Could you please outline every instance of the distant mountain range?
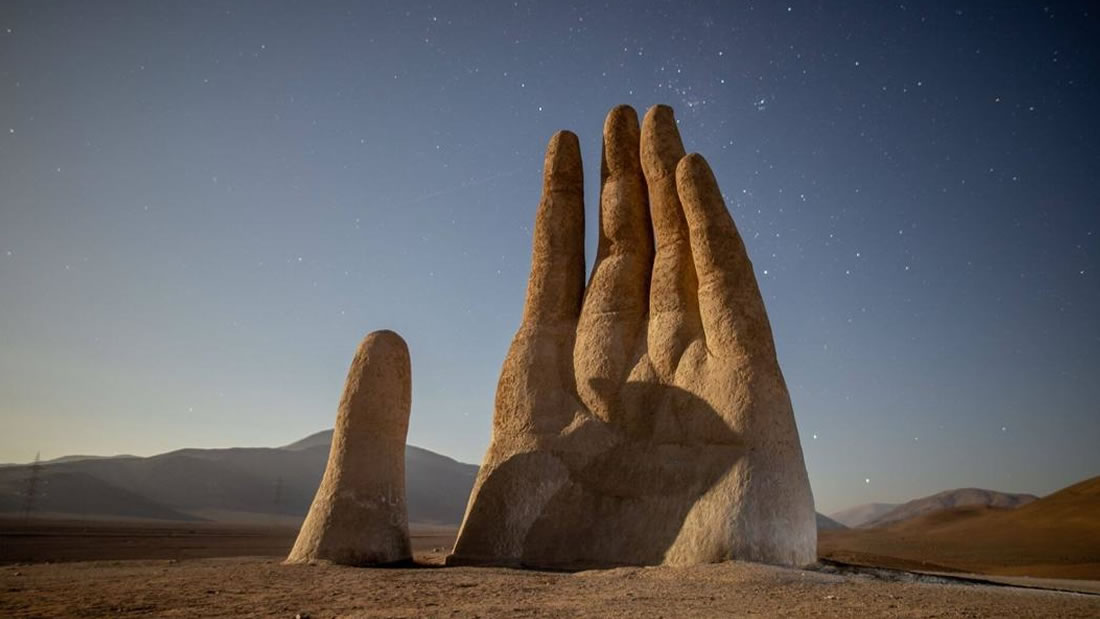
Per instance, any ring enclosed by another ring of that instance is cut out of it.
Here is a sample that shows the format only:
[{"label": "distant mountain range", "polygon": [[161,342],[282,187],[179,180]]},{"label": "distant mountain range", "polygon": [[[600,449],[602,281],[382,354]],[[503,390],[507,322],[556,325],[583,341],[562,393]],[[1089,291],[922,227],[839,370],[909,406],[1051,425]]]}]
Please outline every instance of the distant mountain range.
[{"label": "distant mountain range", "polygon": [[949,509],[971,507],[981,507],[1007,509],[1012,509],[1025,505],[1038,499],[1035,495],[1007,493],[975,488],[962,488],[942,492],[910,501],[902,504],[872,503],[857,506],[829,514],[830,518],[850,528],[871,528],[884,526],[913,519],[928,514]]},{"label": "distant mountain range", "polygon": [[[52,464],[84,460],[105,459],[110,459],[115,458],[119,459],[126,458],[138,458],[136,456],[125,454],[120,454],[113,456],[81,455],[69,455],[47,460],[43,460],[38,463],[41,465]],[[24,466],[23,464],[11,463],[2,463],[0,468],[16,466]]]},{"label": "distant mountain range", "polygon": [[[34,502],[34,513],[60,517],[165,519],[170,520],[258,521],[296,523],[305,515],[324,471],[333,433],[327,429],[280,448],[183,449],[150,457],[122,456],[67,456],[39,463],[39,480]],[[410,523],[456,525],[461,522],[478,468],[409,444],[406,450],[406,489]],[[24,512],[31,465],[0,465],[0,514],[16,515]],[[841,529],[845,526],[817,513],[819,529]]]},{"label": "distant mountain range", "polygon": [[[185,520],[296,522],[306,514],[325,468],[333,431],[327,429],[280,448],[183,449],[149,457],[119,456],[68,456],[41,462],[33,505],[35,513],[66,517],[127,518]],[[406,489],[410,523],[456,525],[461,521],[478,468],[409,444],[406,450]],[[968,506],[1015,507],[1036,500],[1034,496],[967,488],[948,491],[899,505],[879,503],[864,505],[828,515],[816,514],[819,530],[885,526],[939,510]],[[19,514],[24,511],[31,465],[0,465],[0,514]]]},{"label": "distant mountain range", "polygon": [[889,503],[869,503],[856,506],[843,510],[829,514],[829,517],[835,521],[847,527],[852,528],[859,527],[876,519],[897,507],[899,504]]},{"label": "distant mountain range", "polygon": [[816,521],[818,530],[839,530],[848,528],[847,526],[831,518],[820,513],[816,513]]},{"label": "distant mountain range", "polygon": [[879,527],[916,518],[923,515],[948,509],[971,507],[979,507],[1013,509],[1037,500],[1037,496],[1029,494],[1014,494],[974,488],[963,488],[943,492],[910,501],[897,506],[885,513],[861,525],[863,527]]},{"label": "distant mountain range", "polygon": [[[332,432],[328,429],[281,448],[184,449],[149,457],[122,456],[110,457],[69,456],[41,463],[33,502],[35,513],[75,517],[130,518],[237,521],[293,521],[302,519],[314,496],[327,461]],[[406,488],[410,522],[424,524],[454,524],[461,520],[478,468],[412,445],[406,448]],[[0,468],[0,513],[23,513],[31,465],[11,465]]]}]

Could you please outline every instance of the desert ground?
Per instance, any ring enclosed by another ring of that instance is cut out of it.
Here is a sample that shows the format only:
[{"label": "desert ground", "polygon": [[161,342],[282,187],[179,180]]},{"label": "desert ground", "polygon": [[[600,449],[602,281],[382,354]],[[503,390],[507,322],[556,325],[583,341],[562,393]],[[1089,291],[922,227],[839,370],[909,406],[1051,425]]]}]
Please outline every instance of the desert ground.
[{"label": "desert ground", "polygon": [[280,564],[297,532],[290,526],[199,523],[97,522],[33,520],[0,522],[0,615],[6,616],[350,616],[746,616],[881,616],[914,617],[1037,616],[1100,617],[1100,591],[1098,584],[1078,580],[1072,588],[1086,593],[1059,592],[1035,587],[1064,588],[1054,581],[1031,581],[1028,588],[879,570],[859,570],[827,565],[814,570],[798,570],[735,562],[684,568],[626,568],[569,573],[491,568],[443,568],[442,562],[454,539],[454,528],[412,526],[411,531],[416,559],[415,564],[398,568],[368,569],[324,565],[288,566]]},{"label": "desert ground", "polygon": [[997,586],[880,580],[864,575],[842,575],[733,562],[684,568],[633,568],[567,573],[488,568],[439,568],[442,554],[420,553],[418,567],[394,569],[367,569],[322,565],[281,565],[278,558],[249,558],[107,561],[0,567],[0,613],[6,616],[299,616],[320,617],[343,616],[762,616],[1023,617],[1094,617],[1100,615],[1100,596]]}]

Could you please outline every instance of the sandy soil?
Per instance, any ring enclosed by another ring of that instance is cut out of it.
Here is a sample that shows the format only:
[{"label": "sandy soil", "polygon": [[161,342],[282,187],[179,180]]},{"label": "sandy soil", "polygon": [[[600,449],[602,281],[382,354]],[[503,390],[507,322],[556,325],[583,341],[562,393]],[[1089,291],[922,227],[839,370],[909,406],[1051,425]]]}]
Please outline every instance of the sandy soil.
[{"label": "sandy soil", "polygon": [[[783,569],[740,562],[686,568],[630,568],[570,574],[489,568],[442,568],[442,563],[454,540],[454,528],[411,527],[418,565],[401,568],[359,569],[327,565],[283,566],[280,562],[297,535],[294,527],[204,523],[40,521],[0,521],[0,578],[0,616],[294,616],[301,613],[314,617],[357,615],[396,616],[574,616],[747,616],[895,616],[900,617],[973,616],[1100,616],[1100,597],[1027,589],[954,583],[903,574],[868,571],[836,573]],[[1100,592],[1100,582],[1075,581],[1071,589]],[[1025,579],[1022,584],[1060,587],[1060,583]],[[872,563],[883,565],[906,560],[880,556]],[[927,570],[935,566],[915,564],[898,566]]]},{"label": "sandy soil", "polygon": [[[0,613],[4,616],[269,616],[282,617],[381,616],[763,616],[1020,617],[1100,617],[1100,597],[1004,587],[881,581],[862,576],[846,576],[733,562],[687,568],[627,568],[571,574],[490,568],[444,568],[428,565],[402,569],[359,569],[326,565],[286,566],[267,558],[230,558],[222,559],[92,562],[0,567]],[[442,553],[429,553],[418,556],[424,564],[440,563]]]}]

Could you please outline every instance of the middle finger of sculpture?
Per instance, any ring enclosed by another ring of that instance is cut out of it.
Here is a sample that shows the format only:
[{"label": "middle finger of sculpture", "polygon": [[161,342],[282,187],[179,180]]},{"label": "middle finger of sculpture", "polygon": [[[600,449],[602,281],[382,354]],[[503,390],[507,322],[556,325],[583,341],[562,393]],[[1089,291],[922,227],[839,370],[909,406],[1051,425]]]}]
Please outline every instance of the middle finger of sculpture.
[{"label": "middle finger of sculpture", "polygon": [[767,314],[746,251],[707,163],[697,154],[685,156],[671,108],[659,105],[649,110],[640,128],[633,108],[619,105],[609,113],[604,127],[598,250],[590,281],[585,286],[583,179],[578,139],[570,132],[555,133],[546,153],[542,197],[536,216],[531,271],[522,323],[507,355],[498,385],[491,443],[480,470],[450,562],[566,568],[619,565],[705,563],[733,558],[799,566],[816,560],[816,530],[813,503],[790,400],[778,363]]}]

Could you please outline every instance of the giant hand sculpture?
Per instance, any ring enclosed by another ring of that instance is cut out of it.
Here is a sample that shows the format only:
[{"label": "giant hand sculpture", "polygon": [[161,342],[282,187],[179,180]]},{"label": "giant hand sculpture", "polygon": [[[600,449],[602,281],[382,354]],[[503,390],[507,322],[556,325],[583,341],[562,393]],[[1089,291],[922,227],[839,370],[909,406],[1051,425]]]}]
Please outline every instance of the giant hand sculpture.
[{"label": "giant hand sculpture", "polygon": [[707,163],[697,153],[685,156],[671,107],[650,108],[640,129],[633,108],[621,106],[612,109],[604,125],[598,250],[591,278],[585,288],[583,181],[578,139],[569,131],[553,135],[546,153],[542,197],[536,217],[532,263],[522,323],[507,355],[498,386],[492,437],[449,563],[517,565],[556,568],[651,564],[688,564],[738,559],[799,566],[816,561],[815,512],[790,400],[777,360],[767,315],[747,253]]}]

